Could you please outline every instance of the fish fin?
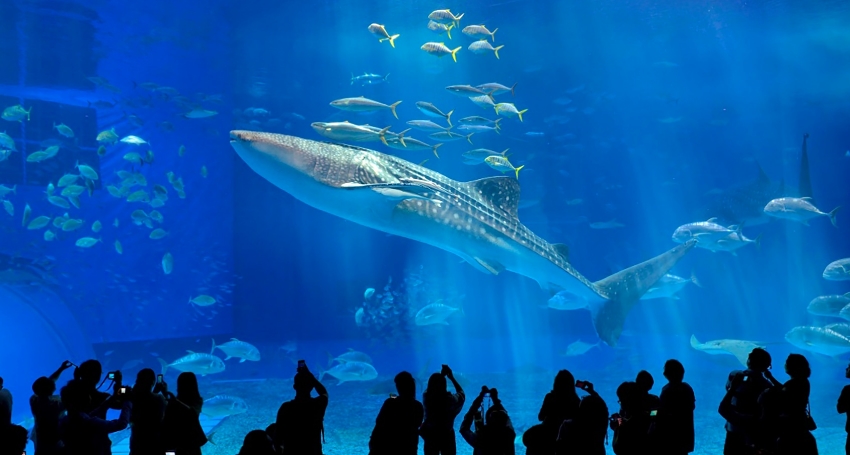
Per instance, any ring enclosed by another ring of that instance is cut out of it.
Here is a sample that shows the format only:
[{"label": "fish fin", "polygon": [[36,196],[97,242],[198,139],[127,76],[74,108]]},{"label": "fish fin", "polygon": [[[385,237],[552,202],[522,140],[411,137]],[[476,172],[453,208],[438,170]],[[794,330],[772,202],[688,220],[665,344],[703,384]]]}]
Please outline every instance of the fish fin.
[{"label": "fish fin", "polygon": [[451,50],[451,55],[455,63],[456,61],[457,63],[456,54],[460,49],[462,49],[462,46],[461,46],[459,47],[458,47],[453,50]]},{"label": "fish fin", "polygon": [[431,200],[431,197],[438,187],[433,187],[411,182],[401,182],[397,183],[386,183],[366,184],[348,183],[341,185],[342,188],[353,189],[370,189],[376,193],[391,199],[420,199]]},{"label": "fish fin", "polygon": [[519,117],[521,122],[523,121],[523,117],[521,116],[529,109],[525,109],[520,111],[519,110],[518,115]]},{"label": "fish fin", "polygon": [[230,359],[233,358],[229,355],[227,355],[224,360],[225,360],[225,361]]},{"label": "fish fin", "polygon": [[[495,34],[498,30],[498,28],[497,28],[493,30],[490,35],[491,37],[492,42],[495,42]],[[504,46],[499,46],[499,48],[502,47]],[[498,48],[497,49],[498,51]]]},{"label": "fish fin", "polygon": [[247,360],[244,358],[243,358],[239,361],[239,363],[243,363]]},{"label": "fish fin", "polygon": [[450,325],[449,323],[445,321],[442,321],[438,324],[442,325],[446,325],[446,326]]},{"label": "fish fin", "polygon": [[450,110],[446,115],[446,119],[449,126],[450,127],[452,127],[452,124],[450,118],[454,110]]},{"label": "fish fin", "polygon": [[718,220],[717,217],[712,217],[705,221],[708,223],[714,223]]},{"label": "fish fin", "polygon": [[518,175],[521,169],[522,169],[526,166],[524,165],[518,166],[520,167],[515,168],[516,179],[518,180]]},{"label": "fish fin", "polygon": [[520,187],[517,181],[503,176],[497,176],[466,182],[477,192],[494,206],[510,216],[518,219],[518,209],[520,197]]},{"label": "fish fin", "polygon": [[600,339],[610,346],[615,346],[622,331],[627,314],[644,293],[673,268],[676,263],[690,250],[697,244],[696,240],[690,240],[655,257],[616,273],[593,284],[594,289],[606,300],[593,311],[593,322]]},{"label": "fish fin", "polygon": [[800,197],[799,199],[809,202],[813,201],[813,198],[811,197]]},{"label": "fish fin", "polygon": [[437,143],[432,149],[433,152],[435,156],[439,159],[439,154],[438,156],[437,150],[439,147],[443,145],[443,143]]},{"label": "fish fin", "polygon": [[160,364],[162,368],[161,373],[161,374],[165,375],[166,372],[169,365],[166,361],[160,358],[157,358],[157,360]]},{"label": "fish fin", "polygon": [[411,129],[409,128],[397,134],[400,142],[405,148],[407,147],[405,142],[404,141],[404,134],[410,131]]},{"label": "fish fin", "polygon": [[832,224],[837,228],[838,227],[837,225],[836,214],[841,208],[841,206],[839,206],[834,209],[828,213],[828,215]]},{"label": "fish fin", "polygon": [[339,381],[336,385],[338,386],[346,382],[345,380],[339,380]]},{"label": "fish fin", "polygon": [[508,157],[507,153],[509,149],[508,147],[507,149],[505,149],[502,153],[501,151],[500,155],[507,158]]},{"label": "fish fin", "polygon": [[692,348],[699,350],[699,345],[701,344],[693,334],[692,335],[690,338],[690,344]]},{"label": "fish fin", "polygon": [[494,53],[496,58],[499,59],[500,59],[499,56],[498,51],[504,47],[504,45],[501,45],[494,48]]},{"label": "fish fin", "polygon": [[383,78],[384,81],[388,83],[388,80],[387,79],[390,73],[387,73]]},{"label": "fish fin", "polygon": [[390,110],[391,108],[392,112],[396,119],[398,119],[398,114],[397,116],[396,107],[403,101],[398,101],[390,105]]},{"label": "fish fin", "polygon": [[754,241],[756,248],[760,249],[760,245],[763,234],[764,233],[760,233],[754,240]]},{"label": "fish fin", "polygon": [[699,280],[697,278],[694,272],[692,272],[690,277],[690,281],[695,285],[699,287],[703,287]]},{"label": "fish fin", "polygon": [[569,255],[570,251],[569,247],[565,244],[561,243],[553,243],[551,245],[566,262],[569,262]]},{"label": "fish fin", "polygon": [[212,347],[210,353],[210,354],[214,354],[214,351],[216,347],[217,347],[213,337],[212,342]]},{"label": "fish fin", "polygon": [[517,83],[516,83],[511,86],[510,91],[512,96],[515,96],[515,89],[517,85]]},{"label": "fish fin", "polygon": [[453,22],[452,24],[448,26],[446,31],[449,39],[452,39],[450,31],[455,25]]},{"label": "fish fin", "polygon": [[472,258],[482,267],[494,275],[498,275],[501,271],[505,270],[505,266],[500,263],[496,262],[488,262],[488,261],[478,257]]},{"label": "fish fin", "polygon": [[381,141],[383,144],[388,146],[385,136],[386,132],[392,127],[388,127],[390,126],[383,128],[379,133],[379,137]]}]

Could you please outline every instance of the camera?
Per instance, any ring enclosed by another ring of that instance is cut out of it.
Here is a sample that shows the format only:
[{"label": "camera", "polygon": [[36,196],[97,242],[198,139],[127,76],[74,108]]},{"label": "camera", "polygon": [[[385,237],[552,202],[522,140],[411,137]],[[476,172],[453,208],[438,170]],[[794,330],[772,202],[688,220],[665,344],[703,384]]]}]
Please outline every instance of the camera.
[{"label": "camera", "polygon": [[586,381],[578,380],[577,380],[575,384],[575,387],[578,388],[583,389],[586,387],[587,383]]},{"label": "camera", "polygon": [[175,452],[173,451],[167,451],[166,450],[165,455],[175,455]]},{"label": "camera", "polygon": [[650,416],[655,417],[653,416],[657,416],[658,411],[656,410],[651,410],[650,412]]},{"label": "camera", "polygon": [[157,377],[157,381],[156,379],[157,384],[159,384],[163,383],[163,374],[158,374]]},{"label": "camera", "polygon": [[131,393],[132,391],[131,387],[129,386],[120,386],[118,390],[116,394],[116,395],[121,396],[127,395]]},{"label": "camera", "polygon": [[107,375],[107,379],[115,381],[115,372],[108,372]]}]

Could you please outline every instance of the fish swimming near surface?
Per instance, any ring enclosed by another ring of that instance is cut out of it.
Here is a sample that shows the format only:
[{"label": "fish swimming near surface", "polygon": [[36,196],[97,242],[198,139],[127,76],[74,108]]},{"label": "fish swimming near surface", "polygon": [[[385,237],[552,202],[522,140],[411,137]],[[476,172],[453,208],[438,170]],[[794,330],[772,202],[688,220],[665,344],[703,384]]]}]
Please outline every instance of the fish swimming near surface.
[{"label": "fish swimming near surface", "polygon": [[807,139],[809,135],[805,134],[803,138],[799,176],[798,190],[787,188],[783,180],[777,185],[772,183],[770,179],[759,165],[758,170],[758,176],[756,180],[745,184],[711,193],[706,205],[700,209],[699,216],[716,217],[726,224],[744,224],[751,226],[768,223],[771,219],[763,210],[768,202],[774,199],[786,196],[813,197],[807,149]]},{"label": "fish swimming near surface", "polygon": [[705,343],[700,343],[693,334],[690,339],[690,344],[692,348],[713,355],[726,354],[735,356],[742,365],[746,367],[749,354],[752,350],[763,346],[750,341],[729,339],[723,339],[710,341]]},{"label": "fish swimming near surface", "polygon": [[372,23],[368,28],[369,32],[379,37],[379,42],[389,41],[391,47],[395,48],[394,41],[401,35],[399,34],[390,35],[386,30],[385,26],[380,24]]},{"label": "fish swimming near surface", "polygon": [[591,282],[575,269],[566,258],[564,245],[550,243],[538,236],[519,221],[517,212],[520,196],[520,184],[512,177],[493,177],[467,182],[455,181],[439,173],[394,156],[359,147],[319,142],[286,135],[238,130],[230,132],[231,145],[249,167],[276,186],[310,206],[353,222],[390,234],[418,241],[457,255],[481,272],[495,275],[507,270],[533,279],[552,294],[564,291],[587,299],[596,331],[602,341],[613,346],[619,338],[627,315],[643,294],[654,285],[696,244],[695,240],[685,242],[660,255],[595,282]]}]

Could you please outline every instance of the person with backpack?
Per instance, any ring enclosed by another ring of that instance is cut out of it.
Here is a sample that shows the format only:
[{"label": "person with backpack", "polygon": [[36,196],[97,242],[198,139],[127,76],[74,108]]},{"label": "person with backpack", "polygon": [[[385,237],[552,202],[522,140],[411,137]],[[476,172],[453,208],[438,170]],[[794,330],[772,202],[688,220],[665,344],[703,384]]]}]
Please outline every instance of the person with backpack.
[{"label": "person with backpack", "polygon": [[[785,370],[790,379],[781,385],[780,404],[781,408],[780,421],[780,432],[776,441],[776,455],[818,455],[817,443],[811,432],[817,428],[810,414],[809,405],[810,386],[809,379],[811,372],[808,360],[801,354],[790,354],[785,363]],[[767,375],[769,379],[774,379],[768,370]]]},{"label": "person with backpack", "polygon": [[576,381],[575,387],[589,393],[581,399],[578,410],[574,418],[565,420],[560,427],[556,444],[555,455],[604,455],[606,451],[609,412],[605,402],[594,389],[593,384],[587,381]]},{"label": "person with backpack", "polygon": [[[329,402],[327,389],[308,369],[304,361],[299,361],[293,385],[296,394],[294,399],[283,403],[278,410],[276,422],[276,433],[275,444],[281,448],[284,455],[322,455],[322,446],[324,431],[323,423],[325,412]],[[311,397],[313,389],[317,392],[318,397]]]},{"label": "person with backpack", "polygon": [[747,369],[743,371],[737,370],[730,373],[726,387],[727,392],[721,401],[718,410],[719,414],[726,420],[726,436],[724,444],[723,455],[753,455],[761,444],[761,409],[759,405],[759,398],[764,391],[775,386],[764,374],[770,369],[772,361],[770,354],[762,348],[754,348],[749,355],[747,362]]}]

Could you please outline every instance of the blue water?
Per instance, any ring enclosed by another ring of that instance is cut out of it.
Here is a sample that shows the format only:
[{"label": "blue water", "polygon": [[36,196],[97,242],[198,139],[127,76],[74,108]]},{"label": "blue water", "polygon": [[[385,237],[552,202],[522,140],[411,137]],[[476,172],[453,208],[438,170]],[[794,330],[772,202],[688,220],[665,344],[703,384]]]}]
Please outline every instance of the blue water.
[{"label": "blue water", "polygon": [[[703,209],[715,194],[757,180],[760,166],[774,187],[797,189],[803,133],[807,133],[810,171],[816,205],[824,212],[848,203],[850,59],[850,11],[843,2],[640,2],[476,1],[459,3],[358,1],[306,3],[259,1],[200,3],[33,2],[16,0],[0,3],[0,108],[21,105],[32,110],[28,121],[0,121],[18,150],[0,163],[0,183],[16,191],[5,196],[15,215],[0,210],[0,293],[4,301],[0,327],[0,374],[16,397],[15,421],[30,417],[25,405],[31,382],[68,358],[77,363],[92,356],[130,378],[142,367],[161,369],[157,357],[169,361],[235,337],[258,346],[260,362],[227,361],[226,371],[201,379],[204,397],[225,393],[245,398],[250,411],[222,421],[212,453],[236,453],[243,433],[269,424],[279,403],[289,398],[295,359],[327,368],[327,351],[337,356],[350,348],[369,353],[382,381],[402,370],[431,372],[446,362],[468,377],[470,391],[483,384],[499,387],[516,426],[531,424],[556,371],[564,367],[595,383],[613,412],[616,386],[646,368],[661,387],[664,360],[680,358],[697,393],[697,453],[716,453],[724,424],[716,412],[728,371],[741,367],[732,356],[709,356],[691,348],[688,338],[752,340],[766,345],[778,370],[788,352],[804,352],[812,364],[812,407],[822,454],[841,448],[844,418],[833,411],[848,355],[831,358],[792,347],[783,337],[794,326],[821,326],[842,320],[808,315],[805,305],[816,296],[850,292],[846,283],[821,278],[825,265],[850,254],[847,214],[839,212],[837,229],[824,216],[805,225],[785,220],[743,227],[749,239],[761,235],[761,247],[745,246],[734,255],[696,248],[670,271],[682,277],[697,276],[702,286],[686,285],[676,299],[641,301],[629,314],[617,346],[602,345],[579,357],[561,356],[572,342],[598,343],[589,312],[547,309],[549,294],[533,281],[514,273],[483,274],[446,251],[358,225],[306,205],[272,185],[247,166],[229,147],[229,129],[265,131],[324,141],[310,123],[347,121],[403,131],[407,120],[426,119],[414,103],[428,100],[457,120],[473,114],[496,119],[497,115],[443,89],[448,85],[498,82],[517,89],[495,99],[528,110],[522,118],[503,118],[500,134],[483,133],[441,146],[439,160],[428,151],[391,150],[378,142],[355,144],[398,156],[463,182],[502,174],[486,165],[464,165],[460,154],[473,148],[510,149],[509,162],[522,168],[519,219],[541,238],[570,246],[570,263],[593,282],[672,248],[675,227],[712,216]],[[331,387],[326,453],[365,453],[365,442],[383,396],[367,394],[375,381]],[[474,41],[453,28],[451,40],[427,30],[429,12],[443,7],[463,16],[460,27],[482,23],[495,33],[500,55],[475,55],[466,48]],[[45,191],[78,163],[90,165],[100,176],[80,197],[80,208],[52,206]],[[391,276],[394,300],[380,327],[359,327],[354,320],[369,287],[380,297]],[[445,325],[415,326],[413,314],[438,299],[464,310]],[[356,95],[398,106],[398,120],[387,110],[366,114],[339,111],[328,103]],[[134,134],[149,143],[139,146],[118,142],[99,155],[97,133],[113,128],[120,138]],[[114,198],[106,187],[122,185],[118,171],[137,172],[148,182]],[[144,189],[152,199],[157,183],[168,191],[162,207],[126,200],[131,192]],[[430,40],[458,48],[457,61],[424,53],[419,47]],[[28,230],[21,220],[27,203],[33,214],[52,218],[48,227]],[[383,24],[396,38],[394,48],[367,31],[369,23]],[[159,210],[163,223],[133,224],[132,212]],[[84,223],[76,232],[53,227],[52,220],[65,214]],[[389,74],[385,83],[362,86],[350,78],[363,73]],[[40,163],[26,161],[28,154],[59,144],[59,154]],[[132,164],[125,154],[153,152],[153,163]],[[211,306],[192,305],[189,300],[204,293],[217,301]],[[185,118],[193,108],[217,112],[209,118]],[[53,126],[62,122],[74,131],[74,138],[62,137]],[[88,249],[74,246],[81,236],[101,240]],[[173,272],[163,273],[164,254],[174,257]],[[596,230],[589,224],[611,221],[622,226]],[[350,406],[362,410],[359,420],[345,419]],[[148,238],[153,227],[168,231],[160,240]],[[185,199],[170,180],[182,178]],[[432,145],[426,132],[408,133]]]}]

